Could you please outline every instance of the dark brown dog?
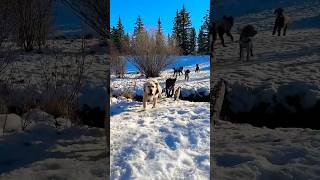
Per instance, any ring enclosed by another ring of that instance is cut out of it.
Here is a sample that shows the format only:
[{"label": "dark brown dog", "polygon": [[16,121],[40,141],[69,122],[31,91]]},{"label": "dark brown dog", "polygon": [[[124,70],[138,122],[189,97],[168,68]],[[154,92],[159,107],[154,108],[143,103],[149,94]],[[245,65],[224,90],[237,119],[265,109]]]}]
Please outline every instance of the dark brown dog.
[{"label": "dark brown dog", "polygon": [[223,16],[223,19],[221,21],[217,22],[217,24],[216,28],[217,28],[216,32],[219,36],[220,39],[223,46],[226,47],[225,43],[224,42],[224,37],[223,37],[225,33],[231,38],[231,41],[233,41],[233,37],[231,33],[231,29],[234,23],[234,18],[231,16]]},{"label": "dark brown dog", "polygon": [[282,35],[281,34],[281,31],[283,27],[283,36],[287,35],[286,34],[287,29],[288,25],[288,17],[285,15],[284,10],[283,8],[277,8],[274,12],[277,16],[276,18],[274,27],[272,35],[275,35],[276,31],[278,32],[278,36]]},{"label": "dark brown dog", "polygon": [[189,76],[190,70],[188,68],[185,72],[185,80],[189,81]]},{"label": "dark brown dog", "polygon": [[183,67],[178,67],[180,68],[173,68],[174,72],[173,76],[175,76],[179,75],[179,77],[182,73],[183,75]]},{"label": "dark brown dog", "polygon": [[170,78],[168,80],[167,78],[165,85],[166,83],[165,89],[167,98],[168,97],[172,97],[174,93],[174,88],[176,80],[176,78],[172,79]]},{"label": "dark brown dog", "polygon": [[252,25],[248,25],[244,27],[241,32],[239,41],[240,51],[240,60],[242,60],[243,54],[243,49],[246,49],[247,51],[247,61],[249,61],[250,54],[252,57],[253,55],[253,45],[252,40],[251,38],[255,36],[258,33]]},{"label": "dark brown dog", "polygon": [[199,64],[196,64],[196,67],[195,72],[199,72],[200,71]]}]

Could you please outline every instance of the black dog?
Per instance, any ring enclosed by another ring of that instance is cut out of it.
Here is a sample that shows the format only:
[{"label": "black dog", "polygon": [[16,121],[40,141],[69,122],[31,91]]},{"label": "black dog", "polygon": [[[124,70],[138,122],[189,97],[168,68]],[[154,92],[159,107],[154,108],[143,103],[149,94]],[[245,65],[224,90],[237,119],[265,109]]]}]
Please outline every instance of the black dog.
[{"label": "black dog", "polygon": [[176,80],[176,78],[174,79],[168,78],[170,79],[167,79],[165,84],[166,84],[165,90],[166,92],[166,96],[168,97],[172,97],[174,93],[174,88]]},{"label": "black dog", "polygon": [[288,17],[285,15],[284,10],[283,8],[278,8],[274,11],[274,15],[275,14],[277,15],[273,31],[272,35],[275,35],[276,31],[278,32],[278,36],[282,35],[281,34],[281,30],[282,28],[284,29],[283,32],[283,36],[287,35],[286,34],[287,29],[288,25]]},{"label": "black dog", "polygon": [[200,71],[199,64],[196,64],[196,68],[195,72],[199,72]]},{"label": "black dog", "polygon": [[189,81],[189,76],[190,70],[188,68],[185,72],[185,80]]},{"label": "black dog", "polygon": [[[216,31],[216,33],[218,33],[220,39],[223,46],[226,47],[225,43],[224,42],[224,38],[223,36],[225,32],[231,39],[231,41],[233,41],[233,37],[231,33],[231,29],[234,23],[234,18],[231,16],[223,16],[223,19],[221,21],[217,22]],[[215,36],[216,38],[216,35]]]},{"label": "black dog", "polygon": [[174,72],[174,75],[172,76],[176,76],[179,75],[179,77],[182,73],[183,75],[183,67],[178,67],[180,68],[173,68]]}]

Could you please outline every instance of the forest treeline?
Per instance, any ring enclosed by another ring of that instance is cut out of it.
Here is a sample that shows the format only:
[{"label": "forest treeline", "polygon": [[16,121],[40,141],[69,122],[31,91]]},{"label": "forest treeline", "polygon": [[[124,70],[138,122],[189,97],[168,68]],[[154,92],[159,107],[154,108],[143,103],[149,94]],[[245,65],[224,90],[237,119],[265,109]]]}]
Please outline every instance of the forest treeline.
[{"label": "forest treeline", "polygon": [[[177,46],[180,50],[180,54],[186,55],[207,54],[209,53],[209,12],[208,10],[203,18],[202,24],[197,33],[196,34],[196,29],[192,26],[191,17],[185,6],[183,5],[182,9],[176,11],[176,15],[173,20],[173,30],[170,34],[165,35],[162,29],[162,24],[160,16],[157,21],[157,25],[155,29],[148,32],[149,33],[154,33],[157,42],[160,47],[163,43],[164,44],[172,46]],[[134,29],[132,34],[126,33],[120,17],[119,16],[116,26],[111,27],[111,33],[110,31],[111,40],[117,51],[121,54],[129,54],[132,50],[134,46],[136,40],[140,33],[149,31],[145,29],[143,21],[141,16],[137,16],[135,24]]]}]

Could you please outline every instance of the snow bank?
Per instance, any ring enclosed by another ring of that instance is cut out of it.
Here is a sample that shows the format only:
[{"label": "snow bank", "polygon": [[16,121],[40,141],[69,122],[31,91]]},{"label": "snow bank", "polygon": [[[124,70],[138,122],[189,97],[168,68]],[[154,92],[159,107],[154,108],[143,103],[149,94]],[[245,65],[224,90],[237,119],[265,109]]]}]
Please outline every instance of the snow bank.
[{"label": "snow bank", "polygon": [[[66,127],[58,129],[52,126],[52,116],[39,110],[35,110],[27,114],[24,114],[22,118],[14,114],[9,114],[8,117],[5,135],[0,134],[0,179],[19,180],[22,176],[25,179],[66,179],[76,180],[81,179],[106,179],[106,168],[105,135],[104,129],[83,127]],[[27,116],[31,123],[25,131],[21,131],[21,121]],[[0,115],[0,124],[2,129],[4,115]],[[65,122],[65,119],[57,118],[57,122]]]},{"label": "snow bank", "polygon": [[[320,87],[316,85],[306,83],[298,82],[293,82],[279,87],[271,86],[263,86],[254,88],[239,84],[231,85],[228,90],[227,99],[230,104],[230,108],[233,112],[237,113],[242,112],[250,112],[256,107],[263,103],[268,104],[268,112],[272,113],[272,110],[276,108],[276,106],[281,105],[291,112],[296,112],[300,109],[297,108],[305,109],[309,109],[314,107],[319,102],[320,98]],[[290,98],[297,98],[295,102],[290,101]]]},{"label": "snow bank", "polygon": [[22,122],[23,122],[21,117],[15,114],[0,114],[0,134],[2,135],[4,130],[5,133],[19,132],[22,131]]}]

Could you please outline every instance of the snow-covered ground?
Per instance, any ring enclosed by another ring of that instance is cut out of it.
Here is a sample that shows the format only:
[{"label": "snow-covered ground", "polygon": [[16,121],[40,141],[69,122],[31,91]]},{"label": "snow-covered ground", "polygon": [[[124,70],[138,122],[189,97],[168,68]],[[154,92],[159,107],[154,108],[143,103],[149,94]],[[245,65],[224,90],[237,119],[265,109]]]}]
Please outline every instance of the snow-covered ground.
[{"label": "snow-covered ground", "polygon": [[[30,124],[25,131],[21,131],[22,121],[27,115],[20,117],[14,114],[0,115],[1,134],[0,137],[0,179],[7,180],[17,180],[22,178],[27,180],[42,179],[70,179],[76,180],[81,179],[85,180],[90,179],[105,179],[107,175],[106,156],[106,146],[105,133],[104,129],[95,128],[70,126],[67,120],[59,118],[58,121],[65,126],[59,128],[55,128],[54,123],[54,119],[51,115],[36,109],[28,115]],[[2,128],[7,115],[7,121],[5,134],[3,136]]]},{"label": "snow-covered ground", "polygon": [[[186,81],[184,75],[178,76],[177,82],[175,87],[181,87],[181,97],[187,97],[191,95],[195,95],[199,94],[203,96],[209,96],[210,78],[210,73],[209,56],[183,56],[178,59],[178,63],[172,66],[178,67],[183,66],[184,70],[189,69],[191,72],[189,81]],[[135,74],[129,73],[130,74],[125,74],[125,78],[121,79],[117,78],[113,75],[111,76],[111,80],[112,96],[119,96],[128,91],[132,92],[137,96],[143,96],[143,85],[147,80],[139,74]],[[165,80],[169,78],[173,78],[173,69],[170,68],[162,72],[161,77],[153,78],[159,80],[160,86],[164,89],[165,87]],[[199,62],[205,62],[203,63],[199,63],[200,71],[201,72],[195,73],[195,65]]]},{"label": "snow-covered ground", "polygon": [[311,179],[314,180],[319,179],[320,173],[320,131],[307,129],[293,128],[279,128],[275,129],[259,128],[246,124],[234,124],[224,121],[219,121],[215,126],[213,144],[214,153],[212,166],[214,174],[214,179],[232,180],[236,179],[243,180],[253,179],[262,180],[290,180],[294,179],[301,180]]},{"label": "snow-covered ground", "polygon": [[117,113],[111,117],[111,179],[175,179],[179,178],[192,179],[209,179],[210,159],[209,153],[210,141],[209,135],[210,133],[209,116],[210,112],[209,103],[204,102],[198,103],[183,101],[175,101],[167,98],[160,101],[157,107],[153,109],[149,106],[147,111],[142,111],[142,103],[120,98],[120,99],[112,98],[111,113]]},{"label": "snow-covered ground", "polygon": [[[113,93],[117,98],[112,97],[111,106],[111,156],[111,179],[176,179],[180,178],[185,179],[209,179],[210,167],[210,157],[209,153],[210,147],[210,122],[209,118],[210,112],[209,102],[192,102],[179,100],[175,101],[171,98],[163,97],[159,102],[156,108],[152,109],[150,103],[146,111],[143,111],[142,102],[133,101],[119,96],[128,89],[134,91],[135,94],[142,96],[142,87],[146,79],[136,74],[126,74],[124,79],[119,79],[113,76],[111,79],[111,86],[113,89]],[[184,70],[188,69],[191,70],[190,77],[190,81],[185,81],[183,76],[178,77],[176,87],[181,86],[183,90],[182,94],[201,92],[209,96],[209,79],[210,81],[209,61],[209,57],[191,57],[182,57],[185,61],[189,61],[189,65],[184,66]],[[156,78],[165,89],[165,80],[174,75],[171,68],[162,73],[160,77]],[[201,71],[197,73],[194,72],[197,60],[205,61],[204,58],[208,61],[204,63],[199,63]]]},{"label": "snow-covered ground", "polygon": [[[231,108],[236,112],[250,112],[252,107],[262,102],[282,103],[289,109],[293,108],[285,102],[286,97],[295,95],[299,96],[303,107],[309,108],[315,105],[320,99],[319,79],[320,71],[320,37],[319,14],[320,2],[316,0],[302,1],[298,0],[292,1],[287,0],[281,1],[260,1],[242,0],[241,5],[244,9],[237,9],[231,4],[237,1],[229,0],[222,3],[221,14],[235,15],[235,24],[233,28],[233,34],[236,40],[240,37],[236,29],[252,23],[258,30],[258,34],[253,39],[253,51],[254,55],[249,62],[239,61],[239,46],[237,42],[232,43],[228,37],[225,38],[227,47],[222,47],[218,38],[217,45],[217,60],[214,64],[216,70],[213,78],[215,82],[221,78],[227,81],[229,86],[227,99],[231,101]],[[216,179],[312,179],[319,179],[320,175],[320,143],[320,131],[300,128],[281,128],[273,129],[253,127],[247,124],[235,124],[219,120],[214,129],[213,149],[214,157],[213,171]],[[290,22],[286,37],[271,36],[274,17],[273,10],[278,7],[284,7],[290,18]]]}]

